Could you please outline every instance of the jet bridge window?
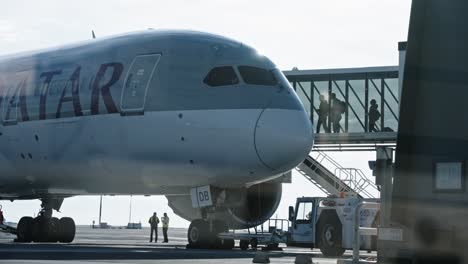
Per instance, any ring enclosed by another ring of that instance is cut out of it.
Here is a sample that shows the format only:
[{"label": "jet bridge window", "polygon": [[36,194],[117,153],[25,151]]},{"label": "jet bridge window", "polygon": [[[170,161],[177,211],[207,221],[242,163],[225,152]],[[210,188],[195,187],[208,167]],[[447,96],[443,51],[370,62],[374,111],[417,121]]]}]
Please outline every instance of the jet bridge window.
[{"label": "jet bridge window", "polygon": [[241,75],[245,83],[250,84],[257,85],[261,85],[272,86],[277,85],[277,81],[272,71],[256,67],[250,66],[239,66],[238,68]]},{"label": "jet bridge window", "polygon": [[207,85],[212,86],[222,86],[238,84],[239,80],[232,66],[223,66],[221,67],[217,67],[212,69],[205,78],[204,81]]}]

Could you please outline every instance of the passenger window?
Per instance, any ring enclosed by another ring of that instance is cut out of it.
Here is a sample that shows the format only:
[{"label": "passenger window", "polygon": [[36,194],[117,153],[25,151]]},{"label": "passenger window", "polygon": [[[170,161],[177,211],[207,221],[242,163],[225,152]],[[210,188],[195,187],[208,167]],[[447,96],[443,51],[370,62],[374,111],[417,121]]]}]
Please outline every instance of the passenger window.
[{"label": "passenger window", "polygon": [[204,81],[207,85],[212,86],[218,86],[233,85],[239,83],[239,80],[234,70],[231,66],[223,66],[221,67],[217,67],[212,69],[205,78]]},{"label": "passenger window", "polygon": [[277,81],[272,71],[256,67],[248,66],[239,66],[238,68],[241,75],[245,83],[249,84],[258,85],[264,85],[273,86],[277,84]]}]

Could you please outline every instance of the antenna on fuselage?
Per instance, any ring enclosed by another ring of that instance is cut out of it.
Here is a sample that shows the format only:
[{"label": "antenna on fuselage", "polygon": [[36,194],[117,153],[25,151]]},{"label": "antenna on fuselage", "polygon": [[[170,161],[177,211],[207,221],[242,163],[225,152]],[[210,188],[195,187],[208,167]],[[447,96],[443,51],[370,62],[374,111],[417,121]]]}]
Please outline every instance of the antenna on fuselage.
[{"label": "antenna on fuselage", "polygon": [[95,39],[96,39],[96,36],[94,30],[92,30],[92,38]]}]

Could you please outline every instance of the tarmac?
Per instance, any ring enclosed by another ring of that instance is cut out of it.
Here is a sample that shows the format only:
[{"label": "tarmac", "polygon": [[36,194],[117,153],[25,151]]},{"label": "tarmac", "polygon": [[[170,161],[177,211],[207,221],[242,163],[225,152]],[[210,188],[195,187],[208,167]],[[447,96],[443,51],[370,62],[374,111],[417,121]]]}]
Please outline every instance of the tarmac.
[{"label": "tarmac", "polygon": [[[144,228],[140,230],[116,229],[93,229],[88,226],[78,226],[74,242],[70,244],[48,243],[13,243],[14,235],[0,233],[0,264],[17,263],[32,263],[39,264],[51,263],[55,264],[64,263],[142,263],[217,263],[230,264],[251,263],[255,256],[261,250],[251,250],[243,251],[238,248],[231,250],[186,249],[187,241],[187,228],[169,228],[169,243],[162,243],[162,233],[160,229],[158,243],[149,243],[149,228]],[[319,250],[313,249],[288,247],[280,245],[284,250],[267,252],[271,263],[294,263],[296,256],[301,255],[311,256],[314,263],[333,264],[337,263],[337,259],[324,257]],[[351,259],[351,251],[346,251],[342,258]],[[375,257],[375,253],[362,254],[367,257]]]}]

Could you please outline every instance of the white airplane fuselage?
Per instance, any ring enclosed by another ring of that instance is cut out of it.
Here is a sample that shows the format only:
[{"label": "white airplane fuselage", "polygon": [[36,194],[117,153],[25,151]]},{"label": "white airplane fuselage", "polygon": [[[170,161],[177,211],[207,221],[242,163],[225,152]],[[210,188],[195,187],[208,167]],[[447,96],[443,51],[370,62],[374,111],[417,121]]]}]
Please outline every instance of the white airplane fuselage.
[{"label": "white airplane fuselage", "polygon": [[[313,139],[311,123],[301,103],[285,78],[272,62],[241,43],[214,35],[187,31],[147,31],[112,37],[44,51],[0,57],[0,199],[28,199],[48,196],[68,196],[88,194],[187,194],[189,189],[196,186],[210,185],[222,188],[240,188],[271,180],[295,167],[311,149]],[[218,74],[209,75],[211,70],[221,68]],[[263,72],[265,76],[255,76],[254,71]],[[264,79],[273,76],[274,80]]]}]

